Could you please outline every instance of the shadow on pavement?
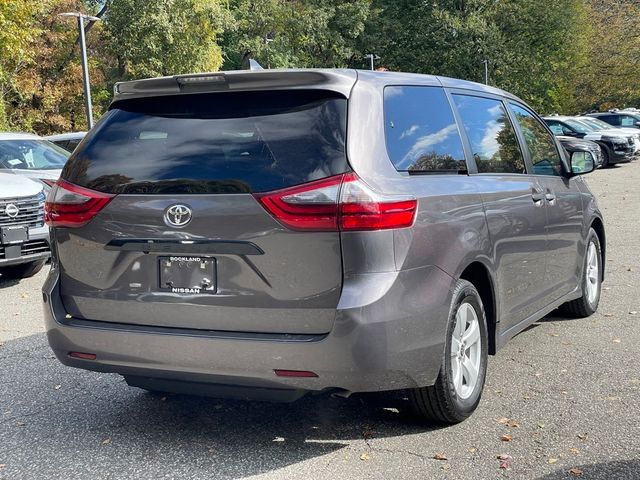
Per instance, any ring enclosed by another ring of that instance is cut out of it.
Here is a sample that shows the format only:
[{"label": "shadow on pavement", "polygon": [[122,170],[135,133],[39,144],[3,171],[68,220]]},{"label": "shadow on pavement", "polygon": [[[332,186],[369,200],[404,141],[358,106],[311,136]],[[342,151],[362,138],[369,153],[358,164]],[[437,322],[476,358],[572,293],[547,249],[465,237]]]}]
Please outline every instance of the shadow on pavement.
[{"label": "shadow on pavement", "polygon": [[[413,423],[411,418],[394,409],[402,399],[391,400],[379,395],[365,395],[342,400],[325,396],[307,397],[291,404],[234,401],[176,395],[153,394],[127,386],[119,376],[82,371],[61,365],[50,351],[43,333],[6,342],[0,349],[0,362],[5,380],[0,383],[0,463],[7,464],[0,476],[39,478],[53,476],[69,479],[75,471],[87,471],[89,479],[93,468],[107,468],[119,477],[137,476],[136,471],[144,464],[146,478],[153,474],[200,475],[223,479],[239,478],[275,470],[345,448],[356,440],[363,441],[361,448],[366,449],[365,441],[369,436],[384,437],[421,433],[435,428]],[[46,464],[46,470],[40,473],[34,465]]]},{"label": "shadow on pavement", "polygon": [[16,279],[11,277],[6,277],[0,272],[0,289],[6,288],[17,285],[20,283],[20,279]]}]

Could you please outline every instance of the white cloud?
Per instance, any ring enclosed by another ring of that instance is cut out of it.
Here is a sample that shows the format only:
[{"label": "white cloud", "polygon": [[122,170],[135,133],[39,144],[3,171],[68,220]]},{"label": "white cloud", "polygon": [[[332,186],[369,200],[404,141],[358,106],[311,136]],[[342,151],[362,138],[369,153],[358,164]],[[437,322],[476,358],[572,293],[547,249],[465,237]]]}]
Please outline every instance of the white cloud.
[{"label": "white cloud", "polygon": [[419,129],[419,126],[417,125],[412,125],[411,127],[401,133],[400,139],[411,136]]},{"label": "white cloud", "polygon": [[453,134],[457,134],[457,127],[455,123],[449,125],[435,133],[419,137],[416,142],[403,158],[400,163],[400,166],[404,168],[410,165],[415,161],[417,157],[431,150],[433,146],[438,144],[444,141]]},{"label": "white cloud", "polygon": [[486,128],[482,139],[480,143],[484,159],[489,159],[500,149],[500,145],[497,139],[497,137],[500,132],[506,126],[502,123],[494,121],[488,123]]}]

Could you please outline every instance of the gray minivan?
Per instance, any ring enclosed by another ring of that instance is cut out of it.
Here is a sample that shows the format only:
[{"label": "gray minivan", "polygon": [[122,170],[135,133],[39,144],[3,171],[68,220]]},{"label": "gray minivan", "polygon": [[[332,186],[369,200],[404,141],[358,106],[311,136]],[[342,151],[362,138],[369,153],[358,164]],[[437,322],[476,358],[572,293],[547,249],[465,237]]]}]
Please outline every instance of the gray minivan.
[{"label": "gray minivan", "polygon": [[46,202],[46,222],[52,227],[53,265],[43,289],[48,341],[64,365],[123,375],[128,384],[150,390],[291,401],[311,392],[351,393],[402,390],[420,416],[445,423],[460,422],[476,409],[484,384],[488,357],[524,328],[560,306],[572,316],[588,316],[597,310],[604,273],[605,234],[601,213],[581,175],[594,169],[591,154],[579,151],[568,158],[540,118],[523,101],[501,90],[469,82],[426,75],[348,70],[272,70],[209,73],[117,83],[113,104],[69,160]]}]

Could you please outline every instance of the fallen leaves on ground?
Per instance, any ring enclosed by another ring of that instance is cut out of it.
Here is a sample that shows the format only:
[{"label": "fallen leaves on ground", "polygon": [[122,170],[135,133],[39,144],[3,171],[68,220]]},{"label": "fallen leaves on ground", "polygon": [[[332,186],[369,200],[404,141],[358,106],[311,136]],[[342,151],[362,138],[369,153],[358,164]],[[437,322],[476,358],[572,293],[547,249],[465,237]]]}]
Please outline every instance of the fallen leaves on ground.
[{"label": "fallen leaves on ground", "polygon": [[513,436],[509,434],[505,434],[501,436],[501,441],[505,442],[509,442],[513,440]]},{"label": "fallen leaves on ground", "polygon": [[554,457],[551,457],[547,459],[547,463],[552,464],[553,464],[557,463],[559,459]]},{"label": "fallen leaves on ground", "polygon": [[444,452],[437,452],[434,456],[433,458],[437,460],[444,461],[449,460]]},{"label": "fallen leaves on ground", "polygon": [[578,450],[580,449],[575,448],[571,448],[570,451],[572,454],[577,455],[578,455],[580,451]]},{"label": "fallen leaves on ground", "polygon": [[588,433],[584,432],[586,433],[583,433],[577,434],[577,438],[581,439],[582,440],[587,440],[588,436]]},{"label": "fallen leaves on ground", "polygon": [[451,465],[447,463],[447,464],[442,465],[441,468],[444,470],[449,470],[451,467]]},{"label": "fallen leaves on ground", "polygon": [[111,443],[111,439],[109,438],[106,439],[102,441],[102,445],[107,445]]},{"label": "fallen leaves on ground", "polygon": [[568,474],[569,473],[574,476],[580,476],[583,474],[583,470],[580,469],[576,467],[572,467],[572,468],[568,470]]},{"label": "fallen leaves on ground", "polygon": [[369,453],[365,452],[361,454],[360,458],[362,461],[366,461],[370,459],[370,457]]},{"label": "fallen leaves on ground", "polygon": [[506,425],[510,427],[515,428],[520,427],[520,425],[516,420],[505,417],[501,417],[495,420],[502,425]]},{"label": "fallen leaves on ground", "polygon": [[477,452],[477,448],[476,447],[472,447],[468,449],[468,452],[472,454],[475,454]]},{"label": "fallen leaves on ground", "polygon": [[500,462],[499,468],[503,469],[507,469],[511,467],[511,462],[512,464],[513,459],[510,455],[506,454],[500,454],[496,457]]},{"label": "fallen leaves on ground", "polygon": [[613,341],[615,343],[621,343],[621,339],[619,338],[614,338]]}]

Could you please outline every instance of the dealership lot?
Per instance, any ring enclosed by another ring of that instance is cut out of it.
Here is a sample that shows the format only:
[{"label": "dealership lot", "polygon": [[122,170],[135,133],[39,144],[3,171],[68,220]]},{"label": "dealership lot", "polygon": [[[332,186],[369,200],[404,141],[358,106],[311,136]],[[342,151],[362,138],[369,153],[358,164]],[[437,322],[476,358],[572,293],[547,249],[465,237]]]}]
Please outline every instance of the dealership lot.
[{"label": "dealership lot", "polygon": [[[120,377],[71,369],[60,365],[49,350],[43,329],[40,287],[47,272],[27,280],[0,282],[0,478],[296,478],[571,478],[640,479],[640,363],[638,358],[640,306],[640,189],[640,161],[596,172],[586,177],[604,211],[607,233],[606,279],[599,313],[580,321],[550,315],[513,339],[496,357],[490,358],[487,385],[479,410],[468,420],[454,427],[440,428],[415,425],[395,409],[403,404],[369,396],[348,399],[308,398],[291,405],[154,395],[128,387]],[[501,469],[498,455],[502,455],[509,469]]]}]

